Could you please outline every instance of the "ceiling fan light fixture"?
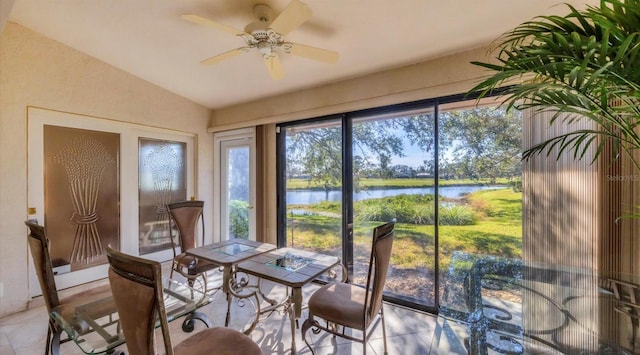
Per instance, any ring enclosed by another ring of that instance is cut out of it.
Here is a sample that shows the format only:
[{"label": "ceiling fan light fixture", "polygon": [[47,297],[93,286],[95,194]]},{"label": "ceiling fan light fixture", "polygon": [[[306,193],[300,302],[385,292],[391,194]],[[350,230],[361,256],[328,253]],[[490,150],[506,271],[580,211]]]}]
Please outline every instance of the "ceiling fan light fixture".
[{"label": "ceiling fan light fixture", "polygon": [[272,53],[273,49],[271,44],[267,42],[262,42],[258,43],[257,47],[260,53],[264,55],[268,55]]}]

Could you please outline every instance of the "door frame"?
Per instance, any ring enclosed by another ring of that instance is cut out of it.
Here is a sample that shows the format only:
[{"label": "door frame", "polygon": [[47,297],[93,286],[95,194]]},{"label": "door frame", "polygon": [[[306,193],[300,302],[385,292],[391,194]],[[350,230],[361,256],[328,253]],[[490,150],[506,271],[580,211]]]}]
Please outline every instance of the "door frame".
[{"label": "door frame", "polygon": [[[35,219],[44,224],[44,163],[43,148],[44,126],[50,125],[114,133],[120,134],[119,178],[120,251],[133,255],[139,255],[139,229],[138,196],[139,138],[146,138],[184,142],[187,146],[186,168],[187,174],[187,197],[196,195],[197,191],[196,163],[197,137],[194,133],[154,127],[76,113],[59,111],[29,106],[27,110],[27,126],[28,180],[27,201],[29,208],[27,219]],[[108,263],[87,268],[70,272],[59,272],[55,277],[56,285],[62,289],[108,277]],[[32,257],[28,254],[29,276],[29,295],[33,297],[41,294],[40,286],[33,265]],[[163,262],[173,258],[173,252],[170,247],[153,253],[145,254],[145,258]]]},{"label": "door frame", "polygon": [[[256,131],[255,127],[219,132],[214,133],[214,160],[213,191],[214,197],[212,222],[213,220],[213,242],[218,242],[222,241],[224,224],[223,226],[222,216],[225,210],[222,205],[226,199],[222,195],[222,189],[223,173],[227,169],[222,166],[223,160],[222,156],[223,148],[223,143],[234,141],[242,142],[246,142],[249,147],[250,165],[250,174],[249,179],[250,183],[249,190],[249,194],[250,206],[255,206],[256,198]],[[249,240],[256,240],[256,208],[249,208]]]}]

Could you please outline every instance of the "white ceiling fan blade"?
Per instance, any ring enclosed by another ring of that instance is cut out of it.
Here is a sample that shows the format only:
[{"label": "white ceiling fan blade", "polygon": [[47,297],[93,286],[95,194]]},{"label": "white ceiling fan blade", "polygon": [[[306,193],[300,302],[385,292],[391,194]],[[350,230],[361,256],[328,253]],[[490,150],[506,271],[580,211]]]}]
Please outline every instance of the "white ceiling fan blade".
[{"label": "white ceiling fan blade", "polygon": [[250,49],[247,47],[241,47],[215,56],[210,58],[205,59],[201,61],[201,64],[206,65],[211,65],[227,59],[246,52]]},{"label": "white ceiling fan blade", "polygon": [[216,22],[196,15],[190,14],[184,14],[180,16],[182,19],[198,24],[214,28],[218,30],[226,32],[235,35],[244,35],[245,33],[244,31]]},{"label": "white ceiling fan blade", "polygon": [[337,62],[339,58],[339,54],[336,52],[318,48],[300,44],[292,43],[287,43],[286,51],[292,54],[310,59],[319,61],[327,63],[333,63]]},{"label": "white ceiling fan blade", "polygon": [[278,56],[274,53],[264,56],[264,61],[267,69],[272,79],[277,80],[282,79],[285,75],[285,73],[282,66]]},{"label": "white ceiling fan blade", "polygon": [[269,28],[282,35],[286,35],[293,30],[309,19],[312,15],[311,9],[305,4],[297,0],[292,0],[290,4],[286,7],[270,25]]}]

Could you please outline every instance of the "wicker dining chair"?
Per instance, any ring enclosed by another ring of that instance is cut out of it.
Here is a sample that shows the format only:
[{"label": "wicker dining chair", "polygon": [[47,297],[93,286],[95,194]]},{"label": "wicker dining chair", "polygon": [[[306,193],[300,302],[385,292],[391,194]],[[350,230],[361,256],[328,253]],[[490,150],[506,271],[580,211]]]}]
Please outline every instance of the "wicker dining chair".
[{"label": "wicker dining chair", "polygon": [[[56,286],[53,269],[49,252],[49,242],[46,235],[44,226],[39,225],[36,221],[29,220],[24,222],[29,229],[28,239],[28,243],[35,269],[49,317],[48,320],[48,328],[45,349],[45,354],[59,354],[60,350],[60,345],[70,340],[68,337],[61,340],[62,329],[56,322],[52,315],[52,311],[56,311],[64,318],[71,321],[73,317],[70,313],[77,306],[110,297],[111,291],[109,285],[105,285],[90,289],[84,292],[71,295],[67,297],[60,297]],[[98,311],[102,313],[95,316],[108,316],[115,307],[109,309],[108,304],[107,307]],[[81,324],[77,324],[76,330],[80,332],[89,331]]]},{"label": "wicker dining chair", "polygon": [[161,263],[125,254],[108,247],[107,254],[110,266],[109,271],[109,278],[114,300],[117,308],[127,348],[130,354],[143,355],[155,355],[155,330],[157,321],[160,325],[166,355],[179,354],[258,355],[262,354],[260,347],[249,337],[242,333],[233,329],[221,327],[208,328],[198,332],[173,347],[170,336],[166,311],[163,299],[163,288],[161,274]]},{"label": "wicker dining chair", "polygon": [[[394,235],[394,221],[374,228],[366,287],[340,282],[327,284],[315,291],[308,301],[308,317],[304,322],[301,330],[303,339],[313,355],[315,353],[306,338],[306,334],[309,329],[314,328],[314,333],[318,333],[322,330],[347,339],[363,343],[363,354],[366,354],[368,339],[378,323],[382,323],[384,354],[387,354],[387,346],[383,304],[383,292],[392,250]],[[355,337],[345,333],[348,328],[355,329],[362,332],[362,338]],[[324,322],[319,322],[316,318],[324,319]]]},{"label": "wicker dining chair", "polygon": [[[173,264],[170,277],[173,277],[173,272],[176,271],[185,277],[192,288],[197,278],[202,278],[203,286],[203,291],[207,292],[207,279],[206,272],[217,268],[219,266],[212,263],[186,254],[187,250],[197,247],[197,233],[198,223],[199,221],[202,229],[202,238],[201,245],[204,244],[204,224],[203,213],[204,201],[191,200],[172,203],[167,206],[171,219],[175,225],[178,233],[177,238],[174,234],[174,228],[170,228],[171,239],[173,250]],[[178,248],[180,248],[180,252],[178,254]]]}]

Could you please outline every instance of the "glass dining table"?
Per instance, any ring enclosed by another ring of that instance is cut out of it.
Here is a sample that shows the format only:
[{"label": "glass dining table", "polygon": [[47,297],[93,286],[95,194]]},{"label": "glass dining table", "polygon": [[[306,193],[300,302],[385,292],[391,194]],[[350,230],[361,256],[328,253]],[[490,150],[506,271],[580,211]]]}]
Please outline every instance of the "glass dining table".
[{"label": "glass dining table", "polygon": [[493,256],[469,254],[456,251],[452,256],[442,295],[435,331],[432,340],[431,354],[469,353],[474,354],[570,353],[591,354],[640,354],[640,328],[637,321],[640,317],[640,277],[630,274],[609,272],[562,265],[553,265]]},{"label": "glass dining table", "polygon": [[280,303],[268,298],[262,294],[259,283],[253,287],[256,294],[260,294],[272,305],[262,310],[259,305],[254,323],[250,329],[252,329],[259,320],[260,316],[265,313],[270,313],[276,308],[282,307],[289,317],[292,337],[291,344],[291,354],[296,354],[295,333],[297,320],[301,317],[303,305],[303,298],[302,287],[308,284],[322,275],[341,265],[339,257],[293,248],[282,248],[251,257],[237,265],[237,272],[255,276],[260,280],[267,280],[287,287],[287,296]]},{"label": "glass dining table", "polygon": [[[292,334],[295,334],[295,323],[301,317],[303,300],[302,295],[302,287],[341,264],[338,257],[323,254],[294,248],[278,248],[272,244],[237,238],[232,239],[187,250],[187,254],[213,263],[223,267],[223,282],[222,287],[227,296],[228,305],[225,326],[229,326],[231,298],[247,299],[255,296],[256,315],[252,323],[243,331],[247,334],[251,333],[259,321],[261,315],[266,313],[270,314],[274,309],[282,307],[290,318]],[[280,301],[269,298],[263,292],[261,285],[262,280],[268,280],[287,287],[287,296]],[[292,336],[292,354],[296,353],[295,336]],[[253,276],[258,280],[255,284],[250,282],[249,275]],[[268,307],[262,308],[261,301],[265,301],[269,303]]]},{"label": "glass dining table", "polygon": [[[85,354],[115,353],[117,347],[125,342],[122,330],[119,324],[117,311],[112,296],[109,296],[86,303],[56,307],[51,312],[51,318],[66,334],[69,340],[74,342]],[[166,278],[163,281],[163,299],[169,322],[185,316],[182,327],[184,331],[192,331],[195,319],[203,321],[209,328],[211,325],[206,316],[198,312],[197,309],[211,303],[211,296],[189,287],[187,284]],[[55,355],[59,354],[59,349],[51,349]]]},{"label": "glass dining table", "polygon": [[238,238],[234,238],[224,241],[218,242],[187,250],[186,254],[212,263],[218,265],[223,268],[223,274],[222,289],[227,298],[227,310],[225,322],[225,326],[228,326],[230,321],[230,313],[232,296],[231,289],[235,288],[242,287],[242,281],[235,278],[237,264],[257,255],[271,251],[276,249],[276,245]]}]

